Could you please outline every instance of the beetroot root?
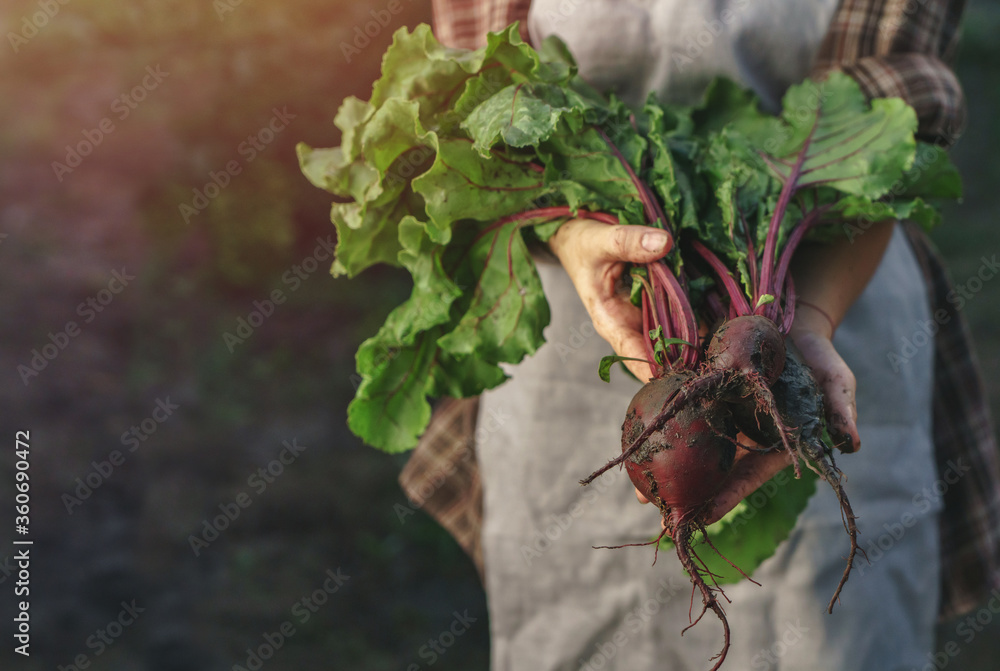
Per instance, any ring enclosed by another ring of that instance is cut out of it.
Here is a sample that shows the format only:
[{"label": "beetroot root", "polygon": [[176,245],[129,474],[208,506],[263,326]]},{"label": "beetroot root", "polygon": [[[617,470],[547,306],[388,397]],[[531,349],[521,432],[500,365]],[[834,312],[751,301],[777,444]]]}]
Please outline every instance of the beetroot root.
[{"label": "beetroot root", "polygon": [[706,352],[706,362],[709,369],[729,372],[725,394],[737,428],[766,451],[779,442],[794,460],[796,475],[800,474],[796,452],[789,428],[781,414],[770,387],[780,379],[785,368],[786,350],[784,339],[775,323],[766,317],[755,315],[736,317],[720,325],[713,335]]},{"label": "beetroot root", "polygon": [[[657,505],[663,517],[664,529],[660,536],[669,535],[674,544],[678,558],[702,596],[702,611],[689,627],[697,623],[707,610],[712,610],[722,622],[724,633],[724,644],[713,669],[718,669],[727,655],[730,643],[729,625],[715,589],[706,583],[705,576],[711,576],[691,546],[695,531],[704,531],[711,504],[731,471],[736,454],[735,427],[726,406],[706,394],[682,403],[675,402],[691,387],[699,388],[699,377],[690,372],[673,374],[652,380],[637,393],[630,405],[623,428],[623,454],[629,455],[623,462],[633,484],[651,502]],[[664,411],[673,405],[681,408],[662,419]],[[648,431],[654,421],[659,428]]]},{"label": "beetroot root", "polygon": [[[731,469],[736,453],[735,428],[725,408],[714,408],[710,397],[701,397],[689,403],[666,420],[661,428],[650,435],[624,463],[633,483],[646,498],[676,515],[688,516],[699,513],[698,506],[710,503]],[[623,426],[623,451],[628,450],[647,427],[647,418],[655,417],[668,397],[692,377],[677,374],[651,381],[632,401]]]},{"label": "beetroot root", "polygon": [[768,385],[773,384],[781,374],[785,363],[785,349],[784,340],[776,324],[766,317],[755,315],[748,315],[734,318],[725,322],[715,331],[706,351],[706,359],[710,368],[717,370],[730,370],[737,371],[747,376],[761,376]]},{"label": "beetroot root", "polygon": [[832,613],[834,607],[853,567],[854,560],[858,551],[856,517],[843,486],[844,477],[833,461],[832,452],[823,441],[823,429],[822,418],[824,414],[823,398],[814,377],[795,346],[788,342],[786,366],[782,374],[773,386],[774,393],[780,414],[794,427],[794,443],[797,456],[830,485],[837,497],[841,509],[844,525],[850,539],[850,549],[842,577],[828,605],[828,612]]}]

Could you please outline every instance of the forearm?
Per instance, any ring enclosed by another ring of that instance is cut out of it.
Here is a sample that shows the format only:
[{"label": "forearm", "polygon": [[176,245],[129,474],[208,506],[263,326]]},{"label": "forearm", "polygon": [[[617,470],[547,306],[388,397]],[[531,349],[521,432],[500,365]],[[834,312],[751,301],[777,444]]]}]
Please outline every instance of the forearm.
[{"label": "forearm", "polygon": [[850,240],[844,238],[828,244],[804,244],[796,251],[791,264],[791,271],[798,300],[794,329],[805,327],[812,331],[831,337],[850,307],[861,294],[875,272],[889,243],[895,222],[883,221],[873,225],[864,233]]}]

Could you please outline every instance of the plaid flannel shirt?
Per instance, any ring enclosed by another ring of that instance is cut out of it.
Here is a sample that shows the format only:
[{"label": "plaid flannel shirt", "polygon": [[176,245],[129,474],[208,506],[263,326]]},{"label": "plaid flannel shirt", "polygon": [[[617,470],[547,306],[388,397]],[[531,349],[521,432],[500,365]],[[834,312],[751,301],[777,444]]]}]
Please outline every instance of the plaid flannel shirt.
[{"label": "plaid flannel shirt", "polygon": [[[993,588],[1000,587],[1000,468],[994,431],[968,329],[957,307],[946,299],[953,289],[940,259],[926,236],[910,225],[905,227],[927,283],[933,313],[941,325],[935,339],[933,422],[936,458],[940,473],[957,463],[966,473],[943,492],[945,511],[940,517],[942,573],[940,619],[946,619],[972,610]],[[954,53],[964,0],[842,0],[821,46],[812,74],[815,78],[837,68],[852,76],[870,97],[902,97],[917,111],[920,138],[946,148],[952,144],[964,126],[965,105],[962,89],[948,64]],[[399,479],[408,496],[449,530],[483,573],[480,537],[482,514],[482,493],[474,446],[478,399],[448,400],[439,405],[429,427]],[[436,36],[447,45],[472,49],[484,45],[487,32],[498,31],[518,19],[524,39],[530,0],[433,0]]]}]

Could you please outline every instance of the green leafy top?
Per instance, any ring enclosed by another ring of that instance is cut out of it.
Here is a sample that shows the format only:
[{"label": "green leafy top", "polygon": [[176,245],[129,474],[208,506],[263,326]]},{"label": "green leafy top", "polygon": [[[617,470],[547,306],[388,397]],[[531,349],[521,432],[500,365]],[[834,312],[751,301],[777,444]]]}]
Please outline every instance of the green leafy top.
[{"label": "green leafy top", "polygon": [[[470,396],[504,381],[500,363],[515,363],[541,346],[550,314],[530,252],[531,240],[546,240],[568,216],[585,215],[610,223],[640,223],[670,227],[681,243],[667,260],[673,274],[655,270],[643,282],[668,292],[651,310],[651,327],[662,326],[658,343],[651,339],[648,358],[666,366],[667,360],[695,364],[696,348],[663,344],[695,339],[691,308],[710,319],[713,293],[725,304],[763,312],[781,323],[787,258],[805,232],[791,233],[799,221],[814,235],[844,234],[835,225],[859,218],[909,217],[931,226],[938,214],[920,198],[957,196],[958,178],[942,152],[924,152],[917,162],[914,112],[899,100],[875,100],[870,106],[852,79],[836,72],[823,82],[806,82],[787,91],[779,118],[760,113],[754,96],[730,82],[717,80],[697,107],[668,107],[650,99],[642,110],[631,110],[615,99],[602,97],[577,76],[575,63],[561,41],[548,39],[538,52],[522,41],[515,25],[489,36],[487,46],[473,52],[443,47],[423,25],[397,31],[369,100],[345,99],[334,121],[343,134],[341,146],[330,149],[297,148],[303,172],[312,183],[338,196],[330,213],[339,237],[332,273],[354,276],[378,262],[403,267],[414,277],[412,294],[359,349],[357,360],[361,381],[348,415],[350,428],[372,445],[394,453],[412,447],[430,419],[429,395]],[[697,277],[688,277],[685,270],[693,262]]]},{"label": "green leafy top", "polygon": [[348,413],[349,426],[372,445],[394,452],[411,448],[430,420],[429,396],[470,396],[501,383],[506,378],[498,364],[517,362],[540,347],[550,313],[522,230],[528,225],[565,219],[583,204],[627,217],[636,194],[621,166],[608,157],[601,135],[588,126],[600,122],[627,123],[627,110],[618,103],[604,101],[575,75],[575,66],[558,42],[547,42],[548,61],[521,41],[515,26],[490,36],[488,46],[473,53],[440,46],[425,25],[411,32],[401,28],[383,59],[383,76],[374,85],[371,102],[348,98],[334,121],[342,131],[342,146],[332,149],[297,148],[303,172],[312,183],[348,201],[334,203],[331,215],[339,236],[333,273],[354,276],[377,262],[406,267],[415,282],[410,299],[391,313],[382,329],[360,347],[356,362],[362,379]]}]

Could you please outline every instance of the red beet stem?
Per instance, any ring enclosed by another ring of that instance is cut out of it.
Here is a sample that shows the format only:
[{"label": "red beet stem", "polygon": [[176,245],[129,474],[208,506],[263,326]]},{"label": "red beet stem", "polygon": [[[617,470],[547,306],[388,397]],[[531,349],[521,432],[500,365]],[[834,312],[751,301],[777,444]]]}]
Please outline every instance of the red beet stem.
[{"label": "red beet stem", "polygon": [[722,261],[698,240],[692,240],[692,246],[709,264],[716,273],[729,296],[731,305],[735,307],[737,316],[751,315],[753,312],[743,292]]},{"label": "red beet stem", "polygon": [[798,182],[805,162],[812,139],[819,121],[818,116],[805,140],[795,163],[791,166],[788,176],[783,178],[784,182],[769,227],[762,259],[761,292],[773,294],[771,283],[773,269],[775,262],[778,233],[788,205],[792,196],[799,188]]}]

